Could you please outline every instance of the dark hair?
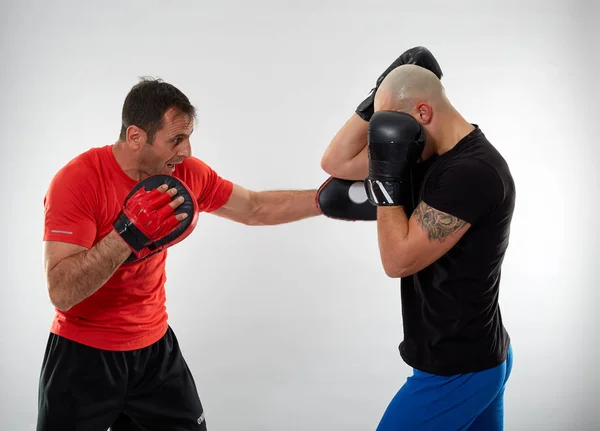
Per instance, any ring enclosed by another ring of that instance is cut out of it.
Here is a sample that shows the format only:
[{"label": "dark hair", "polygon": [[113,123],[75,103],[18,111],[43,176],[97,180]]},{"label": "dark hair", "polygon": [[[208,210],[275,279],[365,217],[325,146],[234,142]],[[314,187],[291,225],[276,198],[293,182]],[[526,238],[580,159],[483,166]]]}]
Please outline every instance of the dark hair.
[{"label": "dark hair", "polygon": [[148,143],[152,143],[156,132],[163,126],[163,116],[169,109],[173,108],[177,109],[178,113],[187,115],[191,120],[195,118],[196,113],[194,107],[186,96],[178,89],[172,85],[161,80],[147,77],[143,77],[130,91],[126,97],[123,105],[122,114],[122,124],[119,139],[125,141],[127,128],[134,125],[145,131],[148,137]]}]

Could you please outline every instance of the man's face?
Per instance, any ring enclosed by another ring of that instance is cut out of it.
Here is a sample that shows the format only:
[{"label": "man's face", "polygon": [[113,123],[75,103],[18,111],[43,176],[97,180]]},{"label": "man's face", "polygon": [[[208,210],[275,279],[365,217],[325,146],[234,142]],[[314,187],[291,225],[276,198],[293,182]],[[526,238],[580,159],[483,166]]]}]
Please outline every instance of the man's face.
[{"label": "man's face", "polygon": [[140,160],[141,169],[149,175],[160,174],[166,174],[171,175],[175,170],[175,165],[182,162],[186,158],[191,157],[191,151],[190,136],[193,131],[194,124],[193,120],[186,115],[173,109],[169,109],[163,116],[163,127],[154,134],[154,139],[152,143],[143,145],[140,155]]}]

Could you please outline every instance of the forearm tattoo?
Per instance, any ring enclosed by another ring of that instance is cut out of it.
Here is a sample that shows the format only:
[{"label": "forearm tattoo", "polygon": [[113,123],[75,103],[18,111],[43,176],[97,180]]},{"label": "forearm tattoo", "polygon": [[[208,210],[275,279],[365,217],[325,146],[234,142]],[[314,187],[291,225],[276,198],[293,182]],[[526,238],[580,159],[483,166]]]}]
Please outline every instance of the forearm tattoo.
[{"label": "forearm tattoo", "polygon": [[449,236],[466,225],[466,222],[456,217],[441,211],[439,211],[431,207],[424,202],[421,202],[414,211],[414,215],[420,226],[427,232],[429,240],[438,240],[442,242]]}]

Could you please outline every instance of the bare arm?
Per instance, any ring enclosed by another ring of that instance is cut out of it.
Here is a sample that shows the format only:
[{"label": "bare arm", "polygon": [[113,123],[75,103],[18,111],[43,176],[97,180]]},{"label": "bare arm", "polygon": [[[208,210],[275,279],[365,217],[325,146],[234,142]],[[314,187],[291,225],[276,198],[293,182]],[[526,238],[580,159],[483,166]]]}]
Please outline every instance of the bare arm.
[{"label": "bare arm", "polygon": [[47,240],[44,244],[44,262],[48,292],[52,304],[60,310],[65,311],[82,301],[94,293],[113,275],[116,270],[127,258],[131,252],[129,248],[116,232],[113,231],[91,248],[87,249],[84,247],[67,243]]},{"label": "bare arm", "polygon": [[437,260],[456,244],[469,228],[470,224],[454,216],[438,210],[428,205],[424,202],[421,202],[408,220],[403,207],[379,207],[377,220],[379,249],[382,262],[386,274],[391,277],[405,277],[420,271]]},{"label": "bare arm", "polygon": [[368,176],[368,156],[367,151],[368,123],[355,113],[353,114],[333,138],[321,159],[321,168],[330,175],[337,178],[349,180],[362,180]]},{"label": "bare arm", "polygon": [[385,71],[375,80],[375,86],[366,98],[362,101],[349,119],[334,137],[323,155],[321,162],[321,168],[333,177],[342,179],[363,181],[368,175],[368,155],[366,150],[368,129],[368,121],[374,110],[374,99],[377,89],[386,76],[397,67],[404,64],[414,64],[428,69],[441,79],[443,74],[438,62],[431,52],[423,46],[415,46],[405,51],[389,65]]},{"label": "bare arm", "polygon": [[248,225],[274,225],[292,222],[322,214],[316,204],[316,190],[297,190],[267,191],[257,192],[248,190],[235,184],[232,193],[228,201],[224,206],[213,212],[213,214]]}]

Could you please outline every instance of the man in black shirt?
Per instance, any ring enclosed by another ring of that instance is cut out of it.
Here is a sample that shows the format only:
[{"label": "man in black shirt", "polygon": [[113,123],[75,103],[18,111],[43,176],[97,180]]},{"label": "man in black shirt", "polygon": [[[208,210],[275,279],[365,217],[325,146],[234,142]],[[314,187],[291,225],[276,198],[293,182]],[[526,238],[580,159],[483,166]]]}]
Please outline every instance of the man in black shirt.
[{"label": "man in black shirt", "polygon": [[435,74],[425,68],[413,65],[401,65],[389,73],[376,91],[373,115],[369,118],[367,151],[369,171],[365,186],[370,201],[377,206],[377,223],[380,254],[384,270],[391,277],[400,278],[404,337],[400,347],[401,357],[415,371],[392,400],[379,424],[378,431],[405,430],[445,430],[494,431],[503,429],[503,394],[512,366],[512,353],[509,336],[503,325],[498,300],[502,262],[508,245],[510,225],[515,203],[515,186],[506,162],[477,126],[466,121],[448,100],[441,82]]},{"label": "man in black shirt", "polygon": [[[502,261],[508,246],[510,226],[515,203],[515,186],[506,161],[487,139],[479,127],[466,121],[448,100],[440,80],[430,71],[414,65],[403,65],[391,72],[382,82],[375,97],[374,112],[369,124],[368,147],[370,173],[365,182],[370,201],[378,206],[377,221],[380,256],[387,275],[401,278],[404,339],[400,346],[400,355],[415,371],[391,403],[380,424],[379,430],[405,429],[490,430],[503,429],[503,392],[512,364],[509,336],[503,325],[498,301]],[[436,158],[427,169],[418,193],[417,206],[409,215],[403,206],[414,201],[410,190],[405,187],[417,162]]]}]

